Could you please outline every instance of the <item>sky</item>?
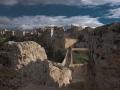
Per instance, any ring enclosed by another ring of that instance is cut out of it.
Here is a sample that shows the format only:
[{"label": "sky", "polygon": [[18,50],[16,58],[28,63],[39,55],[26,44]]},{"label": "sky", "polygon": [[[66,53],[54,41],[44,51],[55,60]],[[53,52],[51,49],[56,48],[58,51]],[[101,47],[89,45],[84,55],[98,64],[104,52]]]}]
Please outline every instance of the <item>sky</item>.
[{"label": "sky", "polygon": [[70,27],[71,24],[78,26],[82,26],[84,27],[86,26],[95,28],[94,27],[102,26],[102,25],[114,22],[119,22],[120,20],[120,0],[0,0],[0,29],[17,30],[26,30],[38,28],[42,28],[45,26],[59,26]]}]

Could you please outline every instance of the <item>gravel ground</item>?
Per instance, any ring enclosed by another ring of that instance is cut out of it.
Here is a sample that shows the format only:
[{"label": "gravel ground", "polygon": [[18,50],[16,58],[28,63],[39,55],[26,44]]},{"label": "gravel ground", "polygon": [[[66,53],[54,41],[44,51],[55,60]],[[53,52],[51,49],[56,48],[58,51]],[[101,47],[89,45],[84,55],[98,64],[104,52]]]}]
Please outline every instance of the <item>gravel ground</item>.
[{"label": "gravel ground", "polygon": [[74,89],[64,88],[52,87],[50,87],[39,85],[35,85],[31,84],[23,88],[17,90],[76,90],[78,89]]}]

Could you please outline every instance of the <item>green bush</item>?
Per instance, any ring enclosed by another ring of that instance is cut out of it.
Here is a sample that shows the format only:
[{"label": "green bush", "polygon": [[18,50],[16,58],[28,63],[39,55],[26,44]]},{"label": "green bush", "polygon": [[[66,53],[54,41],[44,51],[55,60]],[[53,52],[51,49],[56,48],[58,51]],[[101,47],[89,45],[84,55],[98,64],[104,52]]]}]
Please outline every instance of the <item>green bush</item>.
[{"label": "green bush", "polygon": [[83,40],[84,36],[85,35],[79,35],[78,38],[78,42],[81,42]]}]

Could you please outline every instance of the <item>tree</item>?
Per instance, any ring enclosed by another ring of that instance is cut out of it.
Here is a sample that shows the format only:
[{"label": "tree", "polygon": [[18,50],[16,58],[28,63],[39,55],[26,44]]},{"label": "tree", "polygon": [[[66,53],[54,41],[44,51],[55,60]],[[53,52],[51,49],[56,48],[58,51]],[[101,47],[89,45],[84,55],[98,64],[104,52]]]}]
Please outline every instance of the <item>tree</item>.
[{"label": "tree", "polygon": [[78,42],[81,42],[83,40],[84,36],[85,35],[79,35],[78,38]]}]

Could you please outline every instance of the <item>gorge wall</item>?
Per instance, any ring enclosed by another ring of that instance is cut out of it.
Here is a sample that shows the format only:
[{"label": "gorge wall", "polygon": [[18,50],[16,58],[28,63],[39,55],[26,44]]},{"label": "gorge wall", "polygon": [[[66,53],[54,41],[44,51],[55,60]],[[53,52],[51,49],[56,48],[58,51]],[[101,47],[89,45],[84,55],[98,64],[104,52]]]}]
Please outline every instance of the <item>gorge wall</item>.
[{"label": "gorge wall", "polygon": [[89,59],[87,67],[88,72],[87,85],[87,90],[120,90],[120,23],[116,22],[117,23],[114,23],[106,25],[96,28],[95,29],[90,35],[89,50]]},{"label": "gorge wall", "polygon": [[71,70],[68,70],[70,69],[64,67],[59,63],[54,63],[47,60],[47,56],[44,49],[39,45],[36,43],[32,41],[18,42],[8,41],[10,42],[6,42],[2,47],[0,51],[0,90],[15,90],[19,88],[24,87],[31,84],[42,85],[50,86],[55,87],[63,87],[70,83],[69,81],[72,79]]}]

